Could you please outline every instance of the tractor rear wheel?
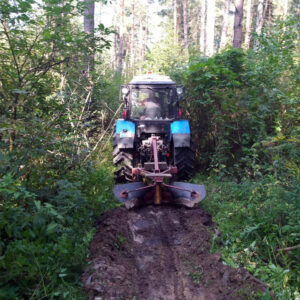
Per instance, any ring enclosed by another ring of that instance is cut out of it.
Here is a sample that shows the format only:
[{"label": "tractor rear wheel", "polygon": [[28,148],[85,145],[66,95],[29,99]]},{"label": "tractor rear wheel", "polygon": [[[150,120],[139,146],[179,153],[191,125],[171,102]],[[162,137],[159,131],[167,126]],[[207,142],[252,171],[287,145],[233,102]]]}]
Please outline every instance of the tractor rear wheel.
[{"label": "tractor rear wheel", "polygon": [[118,167],[118,169],[114,174],[115,179],[116,183],[121,183],[132,182],[133,180],[132,172],[133,164],[133,150],[131,149],[120,149],[119,150],[118,145],[114,145],[113,154],[113,161],[114,165]]},{"label": "tractor rear wheel", "polygon": [[178,174],[177,172],[177,176],[178,180],[187,180],[191,178],[193,173],[194,165],[194,152],[191,148],[187,147],[176,147],[178,148],[174,148],[174,163],[177,168]]}]

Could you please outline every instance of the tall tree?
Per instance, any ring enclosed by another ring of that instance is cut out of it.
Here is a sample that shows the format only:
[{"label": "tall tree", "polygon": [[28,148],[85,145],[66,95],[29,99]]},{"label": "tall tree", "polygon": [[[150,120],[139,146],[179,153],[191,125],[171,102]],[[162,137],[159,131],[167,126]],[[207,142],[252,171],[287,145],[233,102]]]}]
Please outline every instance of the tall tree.
[{"label": "tall tree", "polygon": [[178,31],[177,14],[177,0],[173,0],[173,22],[174,38],[174,43],[177,44],[178,42]]},{"label": "tall tree", "polygon": [[252,0],[248,0],[247,3],[247,7],[246,22],[246,26],[245,39],[244,43],[246,48],[249,48],[250,42],[250,36],[252,21],[252,15],[253,17],[252,10]]},{"label": "tall tree", "polygon": [[283,11],[284,13],[283,12],[284,17],[286,17],[288,12],[288,0],[284,0],[282,1],[283,3]]},{"label": "tall tree", "polygon": [[241,48],[242,42],[242,28],[243,12],[243,8],[244,0],[235,0],[235,8],[234,27],[233,48]]},{"label": "tall tree", "polygon": [[[95,25],[94,18],[95,4],[94,0],[85,0],[84,20],[84,30],[87,34],[91,35],[92,40],[94,36],[94,23]],[[89,54],[87,57],[87,66],[86,73],[88,77],[90,73],[90,71],[93,71],[95,58],[94,54]]]},{"label": "tall tree", "polygon": [[134,52],[135,46],[135,1],[132,1],[131,11],[132,15],[131,33],[131,47],[130,56],[131,68],[133,69],[135,66],[135,50]]},{"label": "tall tree", "polygon": [[177,25],[177,34],[178,42],[179,44],[182,40],[182,14],[180,2],[178,4],[178,0],[176,0],[177,4],[176,6],[177,10],[177,23],[176,21]]},{"label": "tall tree", "polygon": [[226,46],[227,40],[228,23],[230,8],[230,4],[231,0],[225,0],[224,12],[223,19],[222,31],[221,35],[220,48],[224,48]]},{"label": "tall tree", "polygon": [[271,0],[266,0],[265,3],[263,14],[262,21],[262,25],[261,25],[263,29],[266,20],[268,9],[269,11],[269,7],[271,7]]},{"label": "tall tree", "polygon": [[114,6],[113,25],[114,23],[113,28],[115,33],[113,39],[113,55],[112,53],[113,59],[113,70],[117,70],[118,64],[118,34],[116,34],[118,31],[117,23],[118,5],[118,1],[115,1]]},{"label": "tall tree", "polygon": [[207,53],[208,56],[212,56],[214,53],[214,43],[215,23],[215,0],[210,0],[208,1],[207,2],[207,14],[206,27]]},{"label": "tall tree", "polygon": [[[259,36],[261,33],[264,23],[266,17],[266,13],[268,5],[268,1],[270,0],[259,0],[259,2],[257,8],[256,26],[256,28],[255,30],[257,35]],[[254,43],[254,48],[257,49],[258,45],[258,40],[256,39]]]},{"label": "tall tree", "polygon": [[183,0],[183,27],[184,31],[183,29],[184,35],[184,46],[187,50],[188,48],[188,9],[187,0]]},{"label": "tall tree", "polygon": [[143,22],[144,18],[143,11],[144,10],[140,9],[139,16],[139,58],[140,56],[139,64],[139,68],[140,74],[142,71],[142,64],[144,60],[144,26]]},{"label": "tall tree", "polygon": [[207,12],[206,5],[206,0],[201,0],[201,9],[200,7],[201,13],[201,20],[200,37],[200,52],[205,55],[206,53],[206,17],[206,10]]},{"label": "tall tree", "polygon": [[257,8],[257,12],[256,25],[256,32],[259,36],[260,34],[262,29],[263,21],[264,4],[264,0],[259,0]]},{"label": "tall tree", "polygon": [[118,54],[118,58],[117,71],[120,75],[122,73],[123,65],[123,61],[124,35],[124,18],[125,14],[124,10],[125,10],[124,4],[124,0],[120,0],[120,14],[119,31],[119,35]]}]

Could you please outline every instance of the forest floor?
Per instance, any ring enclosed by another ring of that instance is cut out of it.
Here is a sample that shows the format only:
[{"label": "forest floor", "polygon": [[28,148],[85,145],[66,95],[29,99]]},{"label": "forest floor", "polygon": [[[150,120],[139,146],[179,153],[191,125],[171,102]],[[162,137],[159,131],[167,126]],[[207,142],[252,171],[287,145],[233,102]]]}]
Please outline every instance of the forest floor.
[{"label": "forest floor", "polygon": [[211,216],[199,207],[191,209],[167,206],[149,206],[129,211],[124,208],[118,208],[101,215],[97,221],[97,232],[90,246],[90,252],[89,263],[82,277],[83,283],[88,295],[88,299],[99,299],[158,300],[185,300],[240,299],[257,299],[257,292],[265,290],[266,286],[243,268],[235,269],[224,264],[219,253],[211,254],[209,250],[211,236],[214,228]]}]

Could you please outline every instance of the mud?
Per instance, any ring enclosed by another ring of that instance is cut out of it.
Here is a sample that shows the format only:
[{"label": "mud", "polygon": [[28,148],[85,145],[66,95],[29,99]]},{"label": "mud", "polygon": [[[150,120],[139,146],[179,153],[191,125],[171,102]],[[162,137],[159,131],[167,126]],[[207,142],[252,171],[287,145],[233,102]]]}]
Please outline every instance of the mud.
[{"label": "mud", "polygon": [[200,208],[189,209],[166,206],[157,207],[149,206],[136,210],[128,211],[124,208],[119,208],[104,214],[97,220],[97,232],[91,244],[89,262],[82,278],[88,299],[95,299],[166,300],[185,300],[244,299],[256,299],[255,291],[265,291],[265,286],[252,276],[244,269],[234,269],[223,264],[220,253],[213,254],[209,253],[209,242],[213,225],[211,216]]}]

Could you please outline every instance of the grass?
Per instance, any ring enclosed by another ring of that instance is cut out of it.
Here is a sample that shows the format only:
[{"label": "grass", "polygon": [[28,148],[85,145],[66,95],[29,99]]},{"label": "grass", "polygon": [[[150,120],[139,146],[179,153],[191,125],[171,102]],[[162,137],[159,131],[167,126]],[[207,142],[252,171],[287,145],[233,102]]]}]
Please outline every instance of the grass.
[{"label": "grass", "polygon": [[[300,205],[299,200],[300,188],[298,182],[293,182],[288,185],[269,177],[259,181],[248,180],[240,183],[233,181],[225,181],[221,182],[211,178],[205,178],[197,175],[192,182],[205,184],[207,196],[202,205],[212,216],[222,235],[212,237],[212,251],[220,251],[224,262],[233,267],[244,266],[255,276],[270,286],[270,290],[275,294],[278,299],[300,299],[300,249],[290,252],[283,252],[278,249],[299,244],[300,238]],[[267,294],[261,297],[268,297]]]}]

